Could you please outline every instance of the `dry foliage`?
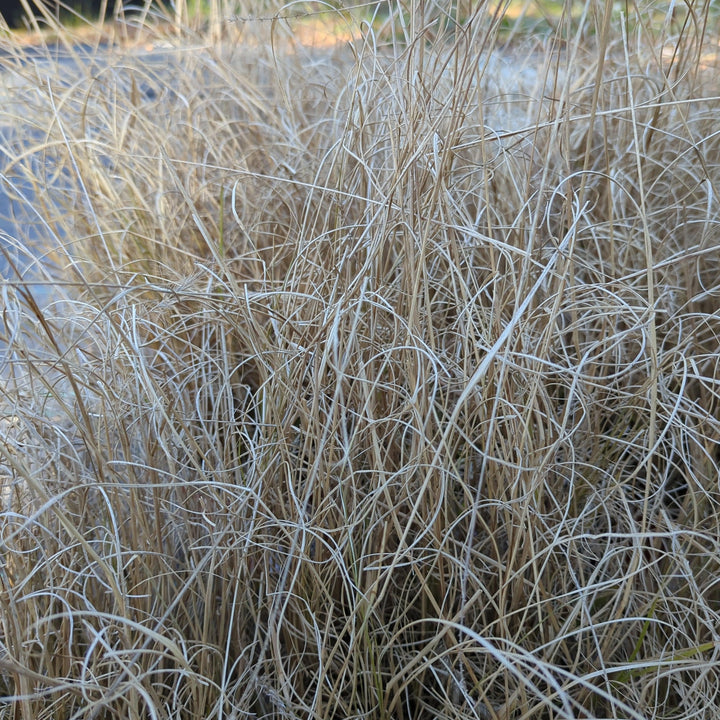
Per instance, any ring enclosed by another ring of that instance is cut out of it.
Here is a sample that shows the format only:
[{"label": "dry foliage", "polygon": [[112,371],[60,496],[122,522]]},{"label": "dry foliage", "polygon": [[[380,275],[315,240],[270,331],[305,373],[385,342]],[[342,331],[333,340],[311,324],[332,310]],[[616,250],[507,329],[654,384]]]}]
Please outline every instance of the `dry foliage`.
[{"label": "dry foliage", "polygon": [[[211,22],[165,28],[152,13],[118,26],[110,45],[73,47],[73,30],[57,30],[64,53],[79,56],[71,70],[49,43],[34,51],[6,32],[1,77],[8,80],[0,125],[19,129],[3,146],[5,188],[23,195],[43,243],[61,245],[46,268],[49,295],[15,277],[2,285],[3,382],[0,387],[2,504],[0,519],[0,718],[178,718],[429,719],[716,718],[720,712],[720,497],[720,296],[718,82],[712,49],[717,20],[708,6],[587,4],[505,19],[503,6],[391,1],[383,15],[334,14],[338,43],[309,48],[297,28],[309,19],[251,21],[246,7],[226,26]],[[122,50],[141,24],[144,47]]]}]

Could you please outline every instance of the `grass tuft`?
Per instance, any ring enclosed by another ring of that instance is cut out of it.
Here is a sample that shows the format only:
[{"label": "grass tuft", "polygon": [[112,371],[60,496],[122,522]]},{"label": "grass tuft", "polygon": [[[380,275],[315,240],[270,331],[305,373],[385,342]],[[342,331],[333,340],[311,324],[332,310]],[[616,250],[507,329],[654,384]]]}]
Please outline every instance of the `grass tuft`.
[{"label": "grass tuft", "polygon": [[[2,285],[0,424],[0,718],[329,718],[430,719],[710,718],[720,712],[720,496],[719,244],[717,14],[708,4],[504,4],[392,2],[334,9],[324,3],[141,10],[87,35],[45,17],[37,21],[38,45],[3,30],[2,186],[24,218],[8,242],[8,278]],[[16,251],[40,256],[41,275],[25,275]]]}]

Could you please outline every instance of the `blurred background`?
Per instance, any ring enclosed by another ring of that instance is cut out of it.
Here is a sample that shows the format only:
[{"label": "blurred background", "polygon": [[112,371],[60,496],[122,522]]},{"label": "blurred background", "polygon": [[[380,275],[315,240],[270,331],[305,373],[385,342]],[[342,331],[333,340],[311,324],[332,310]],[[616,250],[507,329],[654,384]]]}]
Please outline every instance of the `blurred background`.
[{"label": "blurred background", "polygon": [[[101,0],[73,0],[65,10],[60,3],[47,3],[47,7],[52,7],[55,15],[61,17],[64,15],[71,16],[70,8],[84,15],[98,17],[103,7],[108,5]],[[0,0],[0,13],[9,27],[14,28],[22,28],[24,25],[23,19],[26,14],[26,9],[20,0]],[[113,9],[112,4],[106,12],[107,16],[112,14]],[[35,3],[30,0],[28,7],[35,7]]]},{"label": "blurred background", "polygon": [[[36,17],[41,15],[38,7],[42,4],[57,18],[66,23],[77,23],[80,16],[89,20],[97,20],[102,14],[107,20],[120,13],[135,10],[142,11],[146,5],[145,0],[0,0],[0,13],[9,27],[17,29],[27,25],[27,11],[32,9]],[[152,4],[169,12],[172,17],[177,5],[188,11],[196,10],[212,4],[211,0],[180,0],[176,3],[171,0],[151,0]],[[253,14],[261,13],[271,7],[276,11],[286,3],[273,0],[255,0],[250,2],[242,2],[236,3],[244,8],[250,8]],[[306,2],[302,4],[304,10],[321,5],[327,9],[328,3],[318,3]],[[369,6],[385,5],[385,2],[364,3]],[[301,3],[291,3],[296,7]],[[336,6],[343,3],[332,3]]]},{"label": "blurred background", "polygon": [[[15,29],[20,29],[27,25],[27,15],[30,10],[38,18],[41,14],[38,8],[42,4],[58,19],[67,24],[78,23],[78,17],[95,20],[102,16],[109,19],[124,12],[143,11],[147,5],[146,0],[0,0],[0,14],[8,26]],[[239,0],[234,3],[227,3],[225,7],[232,8],[240,14],[255,17],[266,14],[275,14],[285,6],[290,13],[327,11],[333,7],[348,9],[352,7],[370,15],[388,11],[389,0],[351,0],[344,2],[284,2],[280,0]],[[188,13],[208,11],[210,6],[218,5],[217,0],[150,0],[151,3],[172,16],[179,10],[183,13]],[[463,2],[472,3],[472,0],[459,0]],[[459,3],[447,3],[448,7]]]}]

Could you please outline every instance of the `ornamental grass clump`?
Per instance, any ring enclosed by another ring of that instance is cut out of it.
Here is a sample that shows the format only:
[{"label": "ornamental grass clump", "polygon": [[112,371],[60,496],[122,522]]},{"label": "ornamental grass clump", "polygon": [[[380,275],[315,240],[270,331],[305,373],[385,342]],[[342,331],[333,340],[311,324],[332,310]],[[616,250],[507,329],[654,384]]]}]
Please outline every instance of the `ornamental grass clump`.
[{"label": "ornamental grass clump", "polygon": [[[559,719],[715,717],[720,709],[720,499],[718,492],[720,453],[720,287],[717,17],[708,4],[623,6],[587,0],[586,5],[500,6],[422,2],[330,11],[313,4],[217,11],[183,26],[146,14],[105,29],[108,42],[80,55],[70,30],[56,29],[75,61],[71,77],[48,43],[33,62],[11,33],[2,76],[15,78],[0,124],[19,128],[5,148],[4,186],[27,208],[54,260],[44,266],[49,295],[15,274],[3,285],[1,418],[0,717],[47,718]],[[314,20],[326,23],[321,44],[310,44]]]}]

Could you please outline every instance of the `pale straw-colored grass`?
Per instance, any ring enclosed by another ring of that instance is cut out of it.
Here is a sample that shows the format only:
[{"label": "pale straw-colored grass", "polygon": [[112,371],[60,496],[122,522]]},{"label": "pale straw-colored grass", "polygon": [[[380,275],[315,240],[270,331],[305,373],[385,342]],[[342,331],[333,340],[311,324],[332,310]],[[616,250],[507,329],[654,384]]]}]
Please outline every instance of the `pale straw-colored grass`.
[{"label": "pale straw-colored grass", "polygon": [[[448,4],[417,1],[386,15],[318,14],[337,29],[338,43],[309,48],[294,31],[307,19],[250,21],[247,6],[223,29],[209,21],[163,35],[150,10],[143,21],[143,46],[166,47],[161,63],[138,50],[101,51],[105,60],[69,74],[50,59],[42,66],[3,59],[3,76],[17,79],[0,121],[22,127],[4,173],[33,185],[40,232],[63,243],[55,258],[58,290],[40,305],[20,280],[4,283],[1,472],[0,718],[226,718],[403,719],[716,718],[720,709],[720,499],[718,495],[720,420],[719,96],[713,52],[717,18],[704,5],[617,7],[588,0],[581,13],[523,14],[515,21],[469,2],[457,28]],[[128,24],[117,36],[124,46],[137,29]],[[535,17],[532,37],[522,33],[526,17]],[[25,53],[10,33],[2,42]]]}]

